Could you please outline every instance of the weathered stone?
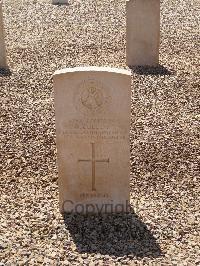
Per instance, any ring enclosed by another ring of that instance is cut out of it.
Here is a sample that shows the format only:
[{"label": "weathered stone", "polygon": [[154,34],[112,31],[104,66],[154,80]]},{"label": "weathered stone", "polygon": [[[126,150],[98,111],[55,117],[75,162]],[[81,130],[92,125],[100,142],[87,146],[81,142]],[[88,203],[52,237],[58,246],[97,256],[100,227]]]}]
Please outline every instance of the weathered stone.
[{"label": "weathered stone", "polygon": [[130,153],[129,141],[131,86],[131,74],[129,71],[109,68],[94,67],[67,69],[55,72],[54,76],[56,123],[59,179],[60,201],[60,208],[61,212],[67,212],[71,211],[78,212],[124,212],[128,210],[129,200],[129,169]]}]

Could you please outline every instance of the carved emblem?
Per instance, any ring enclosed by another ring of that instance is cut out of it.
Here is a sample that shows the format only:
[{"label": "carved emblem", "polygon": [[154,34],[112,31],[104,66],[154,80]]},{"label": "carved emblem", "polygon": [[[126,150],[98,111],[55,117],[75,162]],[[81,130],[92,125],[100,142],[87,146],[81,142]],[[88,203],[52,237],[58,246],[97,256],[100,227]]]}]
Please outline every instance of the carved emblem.
[{"label": "carved emblem", "polygon": [[94,111],[98,108],[102,106],[104,98],[103,99],[103,94],[100,89],[96,88],[98,87],[91,86],[82,91],[81,96],[81,101],[82,105],[91,110]]},{"label": "carved emblem", "polygon": [[108,89],[104,88],[104,86],[100,83],[95,80],[90,79],[81,83],[78,87],[75,93],[75,101],[76,109],[83,112],[87,114],[95,114],[95,113],[103,111],[104,108],[108,103],[110,99]]}]

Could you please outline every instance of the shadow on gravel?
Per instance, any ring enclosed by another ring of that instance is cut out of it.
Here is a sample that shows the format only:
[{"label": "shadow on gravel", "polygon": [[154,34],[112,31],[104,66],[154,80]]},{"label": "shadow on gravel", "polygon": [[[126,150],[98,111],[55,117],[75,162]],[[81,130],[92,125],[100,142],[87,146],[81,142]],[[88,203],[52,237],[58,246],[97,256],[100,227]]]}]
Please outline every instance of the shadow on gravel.
[{"label": "shadow on gravel", "polygon": [[134,66],[129,68],[133,71],[131,72],[141,75],[158,75],[162,76],[167,75],[175,75],[175,71],[169,70],[165,67],[161,65],[159,65],[155,67],[145,66]]},{"label": "shadow on gravel", "polygon": [[148,257],[153,258],[163,256],[159,245],[154,237],[147,227],[139,218],[133,211],[132,213],[128,214],[109,214],[93,215],[71,214],[66,214],[63,216],[66,228],[70,233],[76,245],[78,252],[83,253],[99,253],[103,255],[113,255],[117,257],[121,257],[127,255],[130,257]]},{"label": "shadow on gravel", "polygon": [[0,77],[7,76],[11,76],[12,74],[10,70],[8,69],[0,68]]},{"label": "shadow on gravel", "polygon": [[67,3],[57,3],[58,1],[54,3],[54,5],[59,6],[69,6],[71,4]]}]

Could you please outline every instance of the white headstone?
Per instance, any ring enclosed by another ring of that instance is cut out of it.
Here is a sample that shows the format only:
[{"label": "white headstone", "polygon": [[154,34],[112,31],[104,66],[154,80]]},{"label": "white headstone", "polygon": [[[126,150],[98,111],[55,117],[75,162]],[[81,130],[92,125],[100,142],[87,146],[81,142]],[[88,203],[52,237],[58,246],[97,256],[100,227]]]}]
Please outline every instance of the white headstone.
[{"label": "white headstone", "polygon": [[159,53],[160,31],[160,0],[127,0],[126,4],[127,28],[127,43],[126,60],[128,66],[143,66],[147,65],[152,66],[156,66],[159,62]]},{"label": "white headstone", "polygon": [[5,44],[4,35],[3,18],[2,5],[2,1],[0,0],[0,68],[5,68],[7,67],[6,58],[6,53]]},{"label": "white headstone", "polygon": [[55,102],[56,118],[56,130],[59,182],[60,206],[61,212],[73,212],[84,213],[91,212],[95,213],[102,212],[124,212],[128,210],[129,198],[130,147],[129,142],[131,103],[131,73],[126,70],[98,67],[85,67],[66,69],[55,72],[54,77]]}]

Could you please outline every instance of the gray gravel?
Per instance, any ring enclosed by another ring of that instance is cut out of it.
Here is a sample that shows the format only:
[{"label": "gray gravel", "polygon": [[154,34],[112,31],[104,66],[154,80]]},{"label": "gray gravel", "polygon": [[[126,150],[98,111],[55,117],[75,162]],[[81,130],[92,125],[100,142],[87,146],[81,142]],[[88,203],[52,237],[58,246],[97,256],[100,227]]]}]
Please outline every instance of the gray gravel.
[{"label": "gray gravel", "polygon": [[198,33],[198,21],[199,3],[195,0],[162,0],[161,46],[160,67],[156,69],[144,68],[133,68],[131,143],[131,201],[133,209],[132,214],[112,216],[67,216],[63,219],[58,210],[58,195],[55,136],[55,124],[53,96],[52,74],[55,70],[67,67],[95,65],[126,68],[125,61],[125,0],[71,0],[69,6],[52,6],[49,1],[25,0],[7,0],[4,4],[7,49],[10,72],[0,72],[1,121],[1,177],[0,256],[1,265],[143,265],[200,265],[199,210],[199,174],[198,163],[200,157],[198,153],[199,143],[199,96],[198,64],[199,60]]}]

